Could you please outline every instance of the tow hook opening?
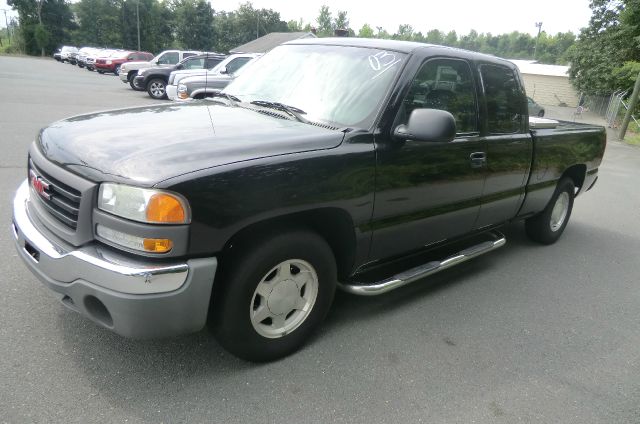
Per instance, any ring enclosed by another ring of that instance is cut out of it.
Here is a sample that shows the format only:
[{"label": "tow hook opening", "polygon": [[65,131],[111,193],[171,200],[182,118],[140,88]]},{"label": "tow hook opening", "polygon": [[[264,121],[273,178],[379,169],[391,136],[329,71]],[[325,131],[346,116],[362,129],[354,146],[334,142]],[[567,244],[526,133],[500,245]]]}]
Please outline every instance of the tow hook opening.
[{"label": "tow hook opening", "polygon": [[40,252],[32,246],[27,242],[25,241],[24,249],[35,262],[38,263],[40,258]]},{"label": "tow hook opening", "polygon": [[91,318],[104,326],[108,328],[113,328],[113,320],[111,315],[105,305],[97,297],[90,295],[84,298],[84,305],[87,312]]}]

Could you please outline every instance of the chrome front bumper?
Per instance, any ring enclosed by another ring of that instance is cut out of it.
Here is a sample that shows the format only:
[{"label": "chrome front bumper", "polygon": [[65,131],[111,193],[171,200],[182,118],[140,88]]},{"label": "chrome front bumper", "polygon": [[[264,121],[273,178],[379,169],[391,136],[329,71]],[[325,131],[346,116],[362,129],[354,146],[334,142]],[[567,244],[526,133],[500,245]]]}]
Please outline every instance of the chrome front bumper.
[{"label": "chrome front bumper", "polygon": [[29,200],[31,193],[28,182],[24,181],[19,188],[13,201],[13,232],[17,251],[28,268],[47,286],[60,295],[64,305],[86,316],[99,324],[125,336],[136,337],[153,337],[178,334],[201,329],[205,325],[213,281],[217,267],[216,257],[168,263],[159,263],[148,260],[134,260],[109,248],[93,243],[77,248],[66,243],[47,231],[29,211]]},{"label": "chrome front bumper", "polygon": [[175,85],[171,85],[167,84],[165,88],[166,94],[169,100],[177,100],[177,86]]}]

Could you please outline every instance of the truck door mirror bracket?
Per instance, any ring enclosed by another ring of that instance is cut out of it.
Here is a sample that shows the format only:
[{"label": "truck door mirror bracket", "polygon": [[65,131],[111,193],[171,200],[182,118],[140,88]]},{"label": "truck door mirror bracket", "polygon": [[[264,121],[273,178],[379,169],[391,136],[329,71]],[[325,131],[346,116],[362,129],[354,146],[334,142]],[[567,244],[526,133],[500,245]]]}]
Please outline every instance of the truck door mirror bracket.
[{"label": "truck door mirror bracket", "polygon": [[435,109],[424,109],[420,108],[412,111],[407,124],[403,124],[396,127],[393,134],[397,139],[430,142],[450,142],[455,138],[456,132],[456,127],[455,120],[452,114],[446,111]]}]

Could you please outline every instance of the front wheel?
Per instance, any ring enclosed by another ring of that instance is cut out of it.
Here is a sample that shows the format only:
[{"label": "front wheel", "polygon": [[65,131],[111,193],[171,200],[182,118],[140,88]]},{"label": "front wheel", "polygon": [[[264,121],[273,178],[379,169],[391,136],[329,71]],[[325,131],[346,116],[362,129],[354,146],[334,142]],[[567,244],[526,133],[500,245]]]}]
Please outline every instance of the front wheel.
[{"label": "front wheel", "polygon": [[220,285],[213,295],[210,316],[210,326],[222,346],[235,355],[246,360],[259,362],[274,360],[285,356],[299,349],[325,317],[333,300],[337,277],[335,259],[330,248],[324,239],[315,233],[300,230],[288,233],[280,233],[257,242],[237,245],[233,248],[240,251],[223,261]]},{"label": "front wheel", "polygon": [[154,78],[148,82],[147,87],[147,91],[150,97],[154,99],[166,99],[166,82],[159,78]]},{"label": "front wheel", "polygon": [[529,238],[534,241],[543,244],[553,244],[559,239],[568,223],[572,210],[575,194],[575,186],[573,182],[570,178],[566,177],[560,180],[552,197],[549,203],[543,211],[537,215],[525,221],[525,229]]}]

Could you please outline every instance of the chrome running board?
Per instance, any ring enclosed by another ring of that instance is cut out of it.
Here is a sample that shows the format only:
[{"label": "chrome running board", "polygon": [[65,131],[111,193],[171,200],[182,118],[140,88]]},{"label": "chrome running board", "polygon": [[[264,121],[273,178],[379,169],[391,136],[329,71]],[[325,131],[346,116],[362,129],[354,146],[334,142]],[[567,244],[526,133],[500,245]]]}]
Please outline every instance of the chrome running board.
[{"label": "chrome running board", "polygon": [[378,282],[367,284],[359,284],[354,282],[346,284],[340,284],[339,287],[346,292],[357,295],[368,296],[373,296],[382,294],[398,288],[467,261],[478,256],[485,254],[505,245],[506,241],[505,236],[495,230],[491,234],[495,239],[477,244],[448,257],[442,261],[433,261],[410,269]]}]

